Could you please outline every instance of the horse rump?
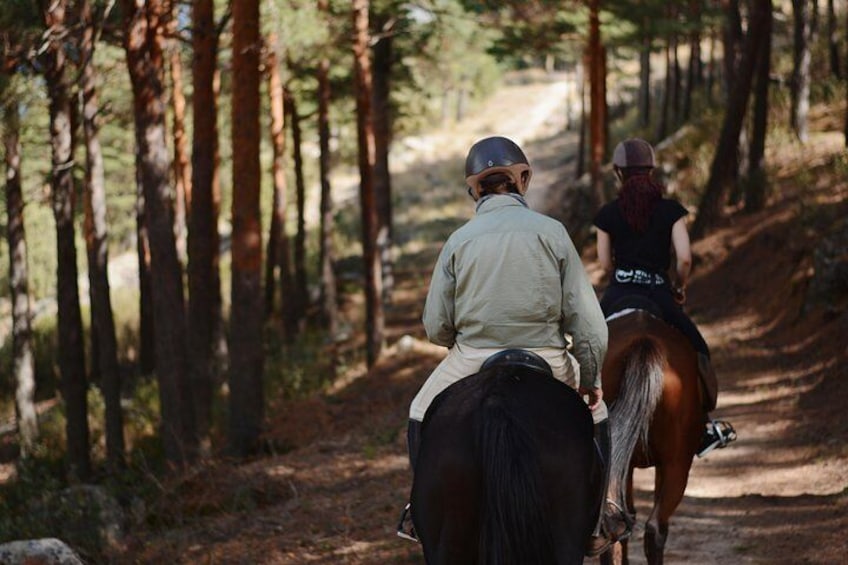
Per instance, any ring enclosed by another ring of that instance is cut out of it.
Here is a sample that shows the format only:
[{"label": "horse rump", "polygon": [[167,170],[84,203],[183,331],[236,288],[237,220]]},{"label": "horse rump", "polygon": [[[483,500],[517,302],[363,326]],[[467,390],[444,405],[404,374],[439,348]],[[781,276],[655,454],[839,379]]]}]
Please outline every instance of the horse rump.
[{"label": "horse rump", "polygon": [[600,469],[594,451],[591,414],[575,391],[557,380],[526,368],[506,365],[484,370],[449,387],[434,400],[422,426],[421,446],[413,484],[412,501],[415,524],[428,563],[483,563],[499,565],[526,563],[554,564],[582,562],[585,545],[598,514],[593,502],[601,486]]}]

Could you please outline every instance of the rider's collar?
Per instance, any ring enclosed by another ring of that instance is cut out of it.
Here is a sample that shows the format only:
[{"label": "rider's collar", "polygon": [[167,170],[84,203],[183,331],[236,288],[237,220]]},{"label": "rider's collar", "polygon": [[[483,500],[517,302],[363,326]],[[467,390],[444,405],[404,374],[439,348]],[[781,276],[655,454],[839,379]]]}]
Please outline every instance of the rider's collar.
[{"label": "rider's collar", "polygon": [[[484,196],[477,202],[475,211],[479,212],[481,207],[484,203],[497,197],[505,196],[511,198],[515,200],[519,203],[526,208],[529,208],[528,204],[523,196],[515,193],[506,193],[502,194],[489,194]],[[506,202],[501,205],[507,204]]]}]

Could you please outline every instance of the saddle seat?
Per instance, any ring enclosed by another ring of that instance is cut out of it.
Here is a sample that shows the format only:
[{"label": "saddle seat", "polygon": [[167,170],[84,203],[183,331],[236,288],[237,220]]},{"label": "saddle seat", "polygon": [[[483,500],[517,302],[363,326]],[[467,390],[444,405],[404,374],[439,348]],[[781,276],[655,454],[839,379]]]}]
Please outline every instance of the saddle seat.
[{"label": "saddle seat", "polygon": [[504,366],[523,367],[538,372],[547,376],[554,377],[552,369],[545,359],[539,355],[531,351],[522,349],[507,349],[492,355],[485,360],[481,367],[481,371],[498,366]]}]

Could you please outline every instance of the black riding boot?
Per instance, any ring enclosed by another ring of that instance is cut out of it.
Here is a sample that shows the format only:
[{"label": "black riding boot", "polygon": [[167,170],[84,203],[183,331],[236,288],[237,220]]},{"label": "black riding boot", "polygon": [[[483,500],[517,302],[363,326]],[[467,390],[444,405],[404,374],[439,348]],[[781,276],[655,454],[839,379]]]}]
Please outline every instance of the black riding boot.
[{"label": "black riding boot", "polygon": [[[599,509],[598,520],[587,548],[586,556],[593,557],[603,554],[616,542],[627,538],[631,532],[630,522],[626,518],[622,509],[618,509],[616,517],[608,514],[607,494],[609,485],[611,462],[611,437],[609,419],[606,419],[594,425],[594,437],[596,446],[602,466],[602,486],[597,502]],[[613,507],[618,508],[613,503]]]},{"label": "black riding boot", "polygon": [[[408,443],[408,450],[411,470],[414,472],[417,461],[420,439],[421,422],[410,419],[408,423],[407,437]],[[402,511],[397,528],[397,536],[414,541],[418,541],[412,521],[411,504],[409,501]]]}]

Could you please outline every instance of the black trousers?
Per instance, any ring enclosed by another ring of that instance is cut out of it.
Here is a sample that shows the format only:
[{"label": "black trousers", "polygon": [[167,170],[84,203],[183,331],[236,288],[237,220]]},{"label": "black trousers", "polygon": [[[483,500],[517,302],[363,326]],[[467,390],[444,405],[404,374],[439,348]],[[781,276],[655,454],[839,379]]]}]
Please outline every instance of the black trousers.
[{"label": "black trousers", "polygon": [[683,333],[690,341],[698,353],[702,353],[709,357],[709,348],[699,330],[679,305],[675,301],[671,290],[667,285],[653,286],[633,284],[612,283],[606,290],[600,303],[604,315],[608,316],[616,312],[616,304],[624,297],[638,295],[649,299],[660,308],[665,321]]}]

